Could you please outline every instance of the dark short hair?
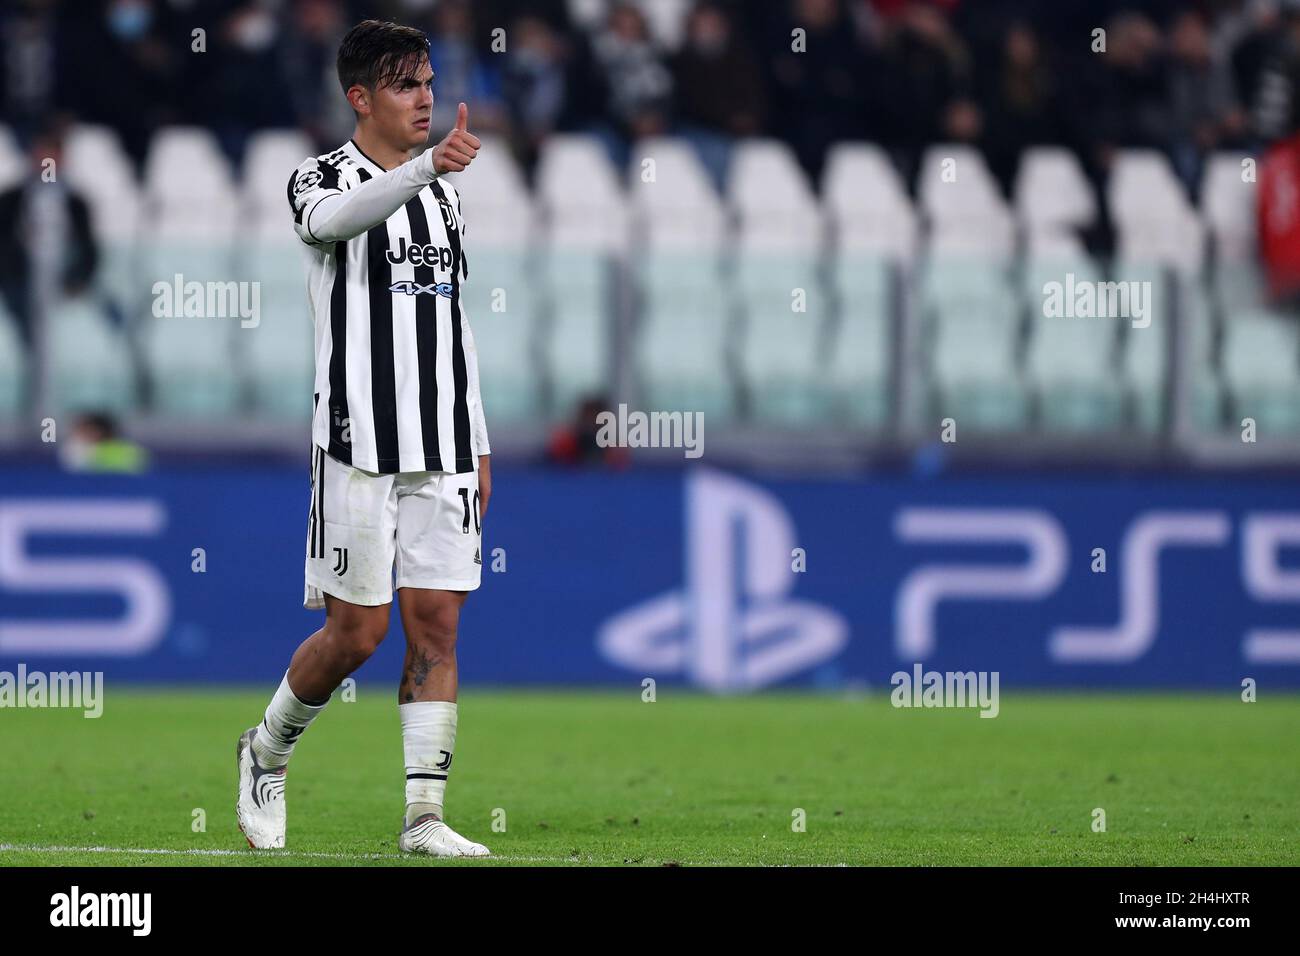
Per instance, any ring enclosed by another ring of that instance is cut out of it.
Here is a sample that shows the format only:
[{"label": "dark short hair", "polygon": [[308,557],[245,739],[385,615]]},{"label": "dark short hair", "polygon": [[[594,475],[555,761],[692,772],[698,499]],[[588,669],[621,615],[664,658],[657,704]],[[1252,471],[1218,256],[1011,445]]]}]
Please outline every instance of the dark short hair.
[{"label": "dark short hair", "polygon": [[424,32],[412,27],[404,26],[391,22],[370,19],[363,21],[352,28],[341,42],[337,57],[337,72],[344,93],[354,85],[359,84],[371,90],[381,89],[414,72],[422,61],[429,56],[430,41]]}]

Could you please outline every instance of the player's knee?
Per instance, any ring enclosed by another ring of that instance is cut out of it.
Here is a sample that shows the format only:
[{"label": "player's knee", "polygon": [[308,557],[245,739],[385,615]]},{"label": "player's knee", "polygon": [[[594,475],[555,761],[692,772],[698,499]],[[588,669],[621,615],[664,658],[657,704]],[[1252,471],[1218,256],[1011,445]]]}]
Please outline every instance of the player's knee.
[{"label": "player's knee", "polygon": [[456,641],[459,607],[437,606],[414,616],[407,631],[408,640],[443,658],[454,651]]},{"label": "player's knee", "polygon": [[385,637],[387,629],[387,619],[375,619],[360,618],[330,622],[337,649],[347,658],[353,669],[360,666],[373,654]]}]

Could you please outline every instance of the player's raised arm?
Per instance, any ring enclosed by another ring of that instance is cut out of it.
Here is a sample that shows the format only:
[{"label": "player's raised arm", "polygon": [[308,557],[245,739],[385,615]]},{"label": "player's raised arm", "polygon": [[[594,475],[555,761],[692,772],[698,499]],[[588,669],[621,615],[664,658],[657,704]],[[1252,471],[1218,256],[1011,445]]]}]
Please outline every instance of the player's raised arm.
[{"label": "player's raised arm", "polygon": [[321,243],[350,240],[385,221],[442,173],[463,171],[476,156],[481,144],[478,138],[467,131],[467,105],[461,102],[456,126],[436,146],[416,157],[347,191],[338,189],[337,172],[330,179],[328,167],[313,159],[296,169],[289,185],[289,194],[298,233],[306,242]]}]

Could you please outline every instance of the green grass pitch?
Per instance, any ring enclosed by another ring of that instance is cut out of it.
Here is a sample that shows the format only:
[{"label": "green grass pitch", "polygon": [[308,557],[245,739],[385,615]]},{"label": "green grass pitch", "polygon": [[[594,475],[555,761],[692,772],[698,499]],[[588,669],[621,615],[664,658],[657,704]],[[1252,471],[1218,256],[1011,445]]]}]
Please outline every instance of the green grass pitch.
[{"label": "green grass pitch", "polygon": [[[981,720],[974,710],[894,710],[884,690],[855,697],[791,694],[717,698],[661,686],[656,703],[642,703],[639,686],[624,693],[464,689],[447,821],[496,855],[485,862],[403,858],[394,847],[404,798],[400,729],[393,690],[361,684],[355,703],[336,699],[301,741],[287,775],[288,845],[284,851],[250,852],[234,821],[235,747],[239,732],[257,721],[273,687],[235,691],[117,690],[108,686],[103,717],[86,720],[78,710],[0,710],[0,865],[806,865],[819,864],[1204,865],[1295,864],[1300,861],[1300,696],[1284,695],[1244,704],[1235,696],[1003,693],[999,717]],[[1093,808],[1105,810],[1106,832],[1093,832]],[[792,828],[798,808],[807,816],[804,833]],[[206,814],[206,830],[194,831],[195,810]]]}]

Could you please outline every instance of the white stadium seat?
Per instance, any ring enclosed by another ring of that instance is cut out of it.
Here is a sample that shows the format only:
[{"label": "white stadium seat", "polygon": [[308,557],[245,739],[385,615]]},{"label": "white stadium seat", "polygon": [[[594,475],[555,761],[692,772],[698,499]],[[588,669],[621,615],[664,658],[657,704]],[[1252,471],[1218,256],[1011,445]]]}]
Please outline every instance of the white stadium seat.
[{"label": "white stadium seat", "polygon": [[536,172],[538,198],[546,210],[550,242],[558,244],[610,250],[622,248],[626,242],[626,208],[618,176],[601,142],[596,137],[573,135],[557,135],[548,139],[542,149]]},{"label": "white stadium seat", "polygon": [[642,308],[634,344],[633,362],[641,392],[648,407],[703,411],[709,417],[730,418],[734,412],[735,394],[728,372],[734,312],[730,296],[722,281],[719,254],[695,250],[687,251],[652,252],[639,263],[636,271]]},{"label": "white stadium seat", "polygon": [[251,137],[244,160],[243,189],[245,200],[253,213],[280,213],[283,219],[289,216],[287,186],[292,171],[307,158],[317,154],[309,138],[297,131],[283,130],[267,130],[258,132]]},{"label": "white stadium seat", "polygon": [[[286,229],[278,238],[247,240],[239,247],[235,270],[240,279],[258,283],[259,318],[258,325],[242,328],[236,318],[226,320],[235,326],[234,343],[241,365],[247,369],[254,402],[260,414],[274,418],[309,418],[311,414],[314,376],[314,328],[308,305],[304,268],[305,246],[291,230]],[[287,203],[279,219],[283,227],[289,222]]]},{"label": "white stadium seat", "polygon": [[482,397],[488,423],[526,421],[537,415],[540,404],[540,385],[537,356],[537,334],[542,303],[534,277],[530,251],[520,247],[486,248],[480,242],[470,256],[470,278],[462,287],[463,310],[468,319],[476,345]]},{"label": "white stadium seat", "polygon": [[90,208],[92,230],[101,247],[97,282],[129,316],[136,312],[149,291],[140,274],[139,241],[146,221],[143,194],[137,182],[131,161],[123,149],[116,132],[105,126],[76,124],[68,131],[64,147],[64,165],[69,182],[87,202]]},{"label": "white stadium seat", "polygon": [[1075,154],[1068,149],[1057,147],[1036,147],[1026,151],[1021,158],[1013,191],[1016,212],[1020,222],[1030,228],[1057,227],[1084,228],[1093,224],[1097,216],[1096,200],[1093,191]]},{"label": "white stadium seat", "polygon": [[1015,246],[1015,225],[1011,212],[981,154],[973,147],[957,144],[940,144],[928,148],[924,155],[918,180],[919,202],[930,227],[930,248],[933,253],[950,257],[959,256],[1003,263],[1010,258]]},{"label": "white stadium seat", "polygon": [[136,400],[133,364],[125,338],[119,329],[111,325],[99,304],[91,297],[85,295],[59,302],[51,311],[47,320],[50,380],[55,407],[63,411],[91,409],[124,412],[133,408]]},{"label": "white stadium seat", "polygon": [[824,420],[830,412],[830,385],[821,374],[825,338],[829,325],[829,300],[821,283],[815,255],[752,251],[738,261],[734,277],[742,324],[738,350],[739,364],[755,416],[762,421],[780,421],[791,424]]},{"label": "white stadium seat", "polygon": [[108,127],[80,124],[71,127],[65,142],[64,163],[69,182],[86,200],[92,209],[92,224],[98,238],[132,241],[136,238],[141,221],[143,198],[130,160],[122,148],[116,133]]},{"label": "white stadium seat", "polygon": [[1225,388],[1230,398],[1232,420],[1239,422],[1244,416],[1254,418],[1263,433],[1300,430],[1300,365],[1296,362],[1300,348],[1300,332],[1291,316],[1264,309],[1259,309],[1239,315],[1226,326],[1221,361]]},{"label": "white stadium seat", "polygon": [[610,257],[598,250],[553,248],[543,256],[539,265],[539,284],[549,317],[541,349],[553,400],[553,411],[566,416],[579,399],[591,393],[608,390],[611,367],[610,335],[611,319]]},{"label": "white stadium seat", "polygon": [[823,189],[826,211],[834,225],[837,244],[840,249],[875,253],[903,261],[911,261],[915,254],[918,229],[917,218],[900,176],[880,147],[866,143],[839,143],[829,150],[823,181]]},{"label": "white stadium seat", "polygon": [[634,147],[628,173],[628,193],[637,230],[650,247],[672,249],[715,248],[722,240],[727,228],[726,215],[721,201],[693,146],[685,140],[662,137],[640,140]]},{"label": "white stadium seat", "polygon": [[727,199],[739,218],[739,244],[742,249],[755,249],[767,252],[783,249],[817,252],[824,240],[821,210],[808,178],[789,146],[776,140],[757,139],[740,141],[735,148],[728,184]]},{"label": "white stadium seat", "polygon": [[1219,153],[1209,158],[1202,188],[1202,211],[1215,240],[1217,255],[1221,262],[1226,259],[1238,262],[1252,259],[1255,253],[1257,232],[1256,183],[1243,181],[1243,161],[1247,159],[1246,154]]},{"label": "white stadium seat", "polygon": [[935,255],[928,260],[920,277],[919,298],[924,313],[956,316],[1010,313],[1017,308],[1017,302],[1006,270],[974,257],[951,257]]},{"label": "white stadium seat", "polygon": [[1086,255],[1085,247],[1077,233],[1062,227],[1029,225],[1024,234],[1024,254],[1028,260],[1038,260],[1075,259]]},{"label": "white stadium seat", "polygon": [[1153,262],[1171,265],[1188,275],[1200,269],[1205,261],[1204,229],[1164,155],[1154,150],[1120,150],[1116,157],[1107,188],[1107,206],[1119,232],[1118,254],[1121,259]]},{"label": "white stadium seat", "polygon": [[197,207],[206,203],[221,202],[229,207],[234,190],[234,183],[229,161],[221,152],[213,133],[201,127],[167,127],[154,134],[146,160],[144,178],[146,193],[151,200],[163,206]]},{"label": "white stadium seat", "polygon": [[131,160],[124,150],[116,132],[109,127],[91,124],[75,124],[69,129],[64,146],[65,160],[69,173],[70,182],[79,187],[88,188],[98,185],[101,189],[105,180],[113,183],[134,182],[135,178]]},{"label": "white stadium seat", "polygon": [[463,172],[447,176],[461,197],[466,225],[466,238],[471,250],[482,247],[523,249],[533,240],[536,226],[536,206],[506,141],[489,133],[481,137],[482,149],[472,165]]}]

